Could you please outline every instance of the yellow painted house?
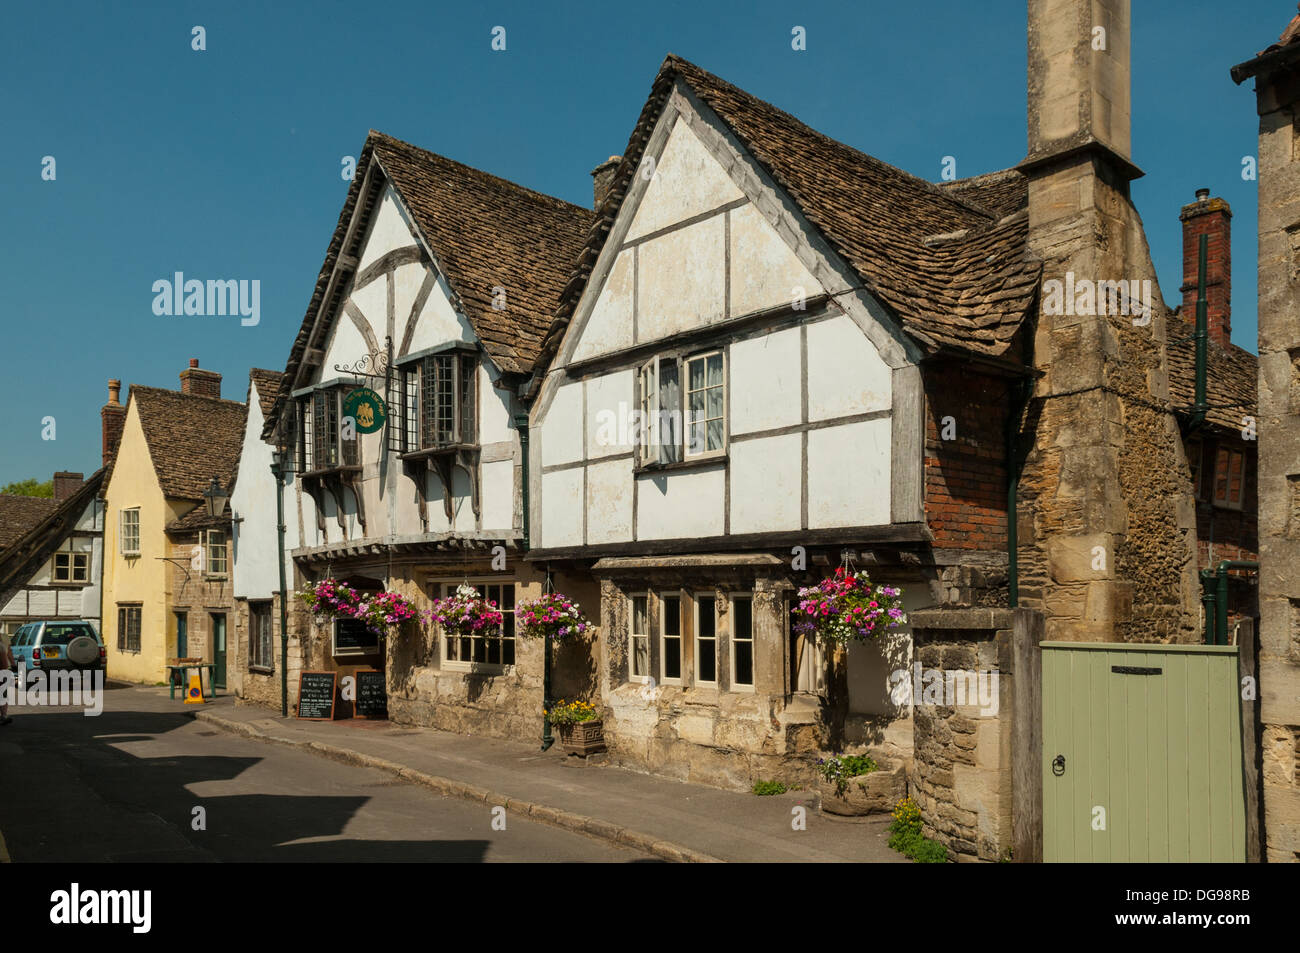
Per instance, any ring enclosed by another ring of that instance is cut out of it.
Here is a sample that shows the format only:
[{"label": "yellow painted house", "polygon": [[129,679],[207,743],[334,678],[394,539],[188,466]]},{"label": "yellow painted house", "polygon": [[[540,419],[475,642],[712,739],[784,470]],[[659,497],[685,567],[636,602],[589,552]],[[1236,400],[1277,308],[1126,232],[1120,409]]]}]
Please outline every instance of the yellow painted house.
[{"label": "yellow painted house", "polygon": [[[120,435],[104,485],[105,521],[103,592],[103,632],[110,678],[153,684],[165,680],[167,663],[179,654],[214,661],[213,654],[224,654],[225,613],[231,610],[226,574],[229,533],[219,528],[202,531],[198,552],[193,529],[185,530],[204,505],[203,493],[214,476],[228,492],[236,474],[245,423],[246,404],[220,399],[221,374],[199,369],[195,359],[181,375],[181,391],[132,385],[125,409],[113,398],[103,411],[106,440],[110,429],[120,425]],[[221,622],[219,633],[195,645],[190,629],[194,617]],[[202,519],[204,527],[219,525]]]}]

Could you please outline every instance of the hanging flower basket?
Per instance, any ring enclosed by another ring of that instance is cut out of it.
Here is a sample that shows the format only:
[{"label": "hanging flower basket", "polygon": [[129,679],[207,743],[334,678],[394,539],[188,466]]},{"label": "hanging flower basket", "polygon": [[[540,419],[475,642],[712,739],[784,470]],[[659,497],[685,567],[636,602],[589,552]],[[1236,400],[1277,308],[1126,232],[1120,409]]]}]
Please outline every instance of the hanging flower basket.
[{"label": "hanging flower basket", "polygon": [[351,613],[352,617],[364,622],[369,630],[381,636],[385,635],[394,627],[406,621],[418,619],[417,609],[411,602],[399,593],[391,591],[384,591],[365,595]]},{"label": "hanging flower basket", "polygon": [[854,573],[840,566],[833,575],[816,585],[800,589],[795,629],[843,647],[853,641],[866,641],[905,623],[906,617],[902,610],[901,589],[883,585],[873,585],[865,571]]},{"label": "hanging flower basket", "polygon": [[497,606],[495,601],[484,599],[473,586],[463,584],[458,586],[454,595],[434,600],[423,616],[427,624],[438,623],[448,636],[471,636],[487,629],[492,630],[502,625],[504,618],[503,612]]},{"label": "hanging flower basket", "polygon": [[352,617],[355,609],[361,601],[359,594],[345,583],[329,578],[308,586],[296,593],[296,597],[305,603],[319,624],[339,616]]},{"label": "hanging flower basket", "polygon": [[518,635],[529,638],[548,638],[556,641],[584,635],[592,628],[592,624],[581,614],[580,605],[561,593],[546,593],[536,599],[523,601],[516,606]]}]

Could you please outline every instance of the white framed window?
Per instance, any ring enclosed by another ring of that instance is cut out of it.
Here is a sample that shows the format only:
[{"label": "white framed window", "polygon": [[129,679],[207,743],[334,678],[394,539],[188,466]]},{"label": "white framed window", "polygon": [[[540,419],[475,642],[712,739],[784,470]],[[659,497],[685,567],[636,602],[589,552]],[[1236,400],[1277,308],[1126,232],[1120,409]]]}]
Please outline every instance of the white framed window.
[{"label": "white framed window", "polygon": [[[516,646],[515,583],[470,579],[468,584],[474,587],[482,598],[495,602],[503,617],[502,624],[494,630],[484,629],[470,636],[454,636],[443,633],[440,639],[442,666],[447,670],[502,673],[516,662]],[[458,586],[464,584],[464,580],[435,584],[433,592],[445,596],[453,596]]]},{"label": "white framed window", "polygon": [[204,568],[205,575],[212,576],[226,576],[228,569],[228,543],[227,534],[221,530],[208,530],[203,532]]},{"label": "white framed window", "polygon": [[718,652],[716,598],[714,593],[695,595],[694,684],[716,686],[718,682]]},{"label": "white framed window", "polygon": [[714,351],[686,358],[686,383],[685,404],[686,426],[685,454],[687,458],[695,458],[723,453],[726,449],[724,358],[722,351]]},{"label": "white framed window", "polygon": [[656,356],[642,365],[639,374],[639,408],[642,414],[641,443],[638,453],[638,460],[641,465],[676,463],[682,461],[682,398],[680,380],[680,366],[675,358]]},{"label": "white framed window", "polygon": [[730,601],[730,684],[732,689],[753,691],[754,683],[753,597],[749,595],[733,595]]},{"label": "white framed window", "polygon": [[273,646],[273,626],[272,601],[249,601],[249,668],[261,672],[269,672],[273,670],[274,663]]},{"label": "white framed window", "polygon": [[54,583],[71,584],[77,584],[89,582],[89,574],[90,552],[76,552],[72,550],[72,540],[67,540],[66,548],[55,553],[53,557],[52,570],[52,578]]},{"label": "white framed window", "polygon": [[644,683],[650,677],[650,643],[649,596],[645,593],[634,593],[629,596],[630,609],[629,630],[629,681]]},{"label": "white framed window", "polygon": [[301,472],[319,471],[345,466],[353,466],[359,463],[359,436],[354,430],[345,438],[341,424],[342,417],[341,406],[348,389],[337,387],[327,387],[315,391],[300,400],[298,419],[299,424],[298,441],[299,468]]},{"label": "white framed window", "polygon": [[660,601],[660,684],[682,685],[682,642],[681,609],[682,598],[680,594],[662,595]]},{"label": "white framed window", "polygon": [[121,510],[119,514],[119,553],[124,556],[140,556],[140,512],[139,507]]}]

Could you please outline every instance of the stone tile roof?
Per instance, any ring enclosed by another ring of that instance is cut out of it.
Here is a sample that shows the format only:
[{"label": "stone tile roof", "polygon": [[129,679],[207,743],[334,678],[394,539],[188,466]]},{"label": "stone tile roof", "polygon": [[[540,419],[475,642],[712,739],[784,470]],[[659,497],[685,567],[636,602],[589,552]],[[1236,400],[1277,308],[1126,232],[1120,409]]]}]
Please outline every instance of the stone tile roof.
[{"label": "stone tile roof", "polygon": [[0,494],[0,549],[6,548],[28,534],[57,509],[58,505],[54,499],[6,494]]},{"label": "stone tile roof", "polygon": [[[379,194],[376,187],[361,195],[364,173],[373,157],[402,199],[424,241],[443,270],[458,308],[467,316],[489,356],[503,372],[530,372],[595,216],[592,211],[537,192],[372,130],[368,135],[297,339],[294,343],[279,390],[276,406],[288,398],[303,360],[318,310],[327,303],[327,320],[334,319],[341,300],[323,301],[354,214],[360,211],[362,227],[357,229],[358,241]],[[505,288],[506,308],[497,311],[492,306],[495,286]],[[262,436],[270,437],[274,424],[269,417]]]},{"label": "stone tile roof", "polygon": [[[1234,345],[1224,349],[1211,341],[1207,350],[1207,402],[1210,406],[1206,419],[1210,424],[1239,432],[1243,429],[1243,416],[1257,416],[1258,356]],[[1181,410],[1192,407],[1195,399],[1195,356],[1194,323],[1175,312],[1169,319],[1168,332],[1170,343],[1168,347],[1170,398],[1176,408]]]},{"label": "stone tile roof", "polygon": [[279,371],[254,368],[250,370],[250,381],[256,384],[259,402],[264,421],[268,419],[272,411],[281,382],[284,375]]},{"label": "stone tile roof", "polygon": [[181,517],[170,522],[166,527],[166,531],[180,534],[193,533],[202,529],[229,529],[231,522],[231,512],[228,505],[222,515],[214,518],[208,515],[206,504],[201,502]]},{"label": "stone tile roof", "polygon": [[1006,356],[1035,299],[1042,265],[1028,257],[1024,178],[1013,170],[959,187],[940,188],[815,131],[792,116],[672,54],[663,63],[647,100],[544,346],[548,359],[556,349],[675,81],[680,80],[723,121],[750,154],[784,190],[912,336],[930,349],[946,346],[990,356]]},{"label": "stone tile roof", "polygon": [[247,409],[245,404],[221,399],[186,394],[164,389],[134,385],[130,388],[129,403],[135,403],[149,449],[153,466],[164,494],[167,498],[200,500],[212,477],[216,476],[227,491],[233,487],[242,445]]},{"label": "stone tile roof", "polygon": [[1283,60],[1294,59],[1297,52],[1295,48],[1300,41],[1300,13],[1293,16],[1277,41],[1258,53],[1254,59],[1234,66],[1229,70],[1233,80],[1238,84],[1256,74],[1264,64],[1271,63],[1275,66]]}]

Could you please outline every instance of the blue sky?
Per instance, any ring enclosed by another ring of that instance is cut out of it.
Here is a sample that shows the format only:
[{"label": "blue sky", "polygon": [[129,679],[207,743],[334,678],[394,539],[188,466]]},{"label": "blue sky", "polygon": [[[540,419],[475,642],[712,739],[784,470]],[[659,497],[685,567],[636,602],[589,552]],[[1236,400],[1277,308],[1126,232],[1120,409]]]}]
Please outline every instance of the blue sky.
[{"label": "blue sky", "polygon": [[[65,469],[93,472],[100,460],[99,414],[108,379],[173,388],[191,356],[224,375],[223,396],[243,400],[250,366],[283,368],[346,192],[340,160],[358,153],[371,127],[571,202],[591,204],[590,168],[623,148],[664,54],[672,51],[791,112],[811,126],[917,175],[937,181],[944,156],[954,156],[961,177],[1011,166],[1025,155],[1025,0],[944,0],[902,5],[875,0],[828,2],[486,3],[96,3],[10,4],[0,48],[0,108],[5,346],[0,399],[0,484]],[[1241,180],[1242,157],[1255,154],[1257,122],[1251,85],[1233,86],[1227,70],[1276,39],[1296,7],[1285,0],[1139,0],[1133,4],[1133,159],[1147,174],[1133,186],[1167,302],[1178,301],[1181,207],[1204,185],[1233,207],[1233,341],[1255,350],[1256,183]],[[236,317],[159,317],[152,312],[154,281],[180,271],[189,277],[260,280],[260,324],[245,328]],[[794,25],[806,27],[807,51],[794,52],[789,40]],[[190,49],[195,24],[206,28],[206,51]],[[506,27],[506,51],[491,50],[491,30]],[[41,180],[44,156],[56,159],[56,180]],[[41,439],[45,417],[55,417],[55,440]]]}]

